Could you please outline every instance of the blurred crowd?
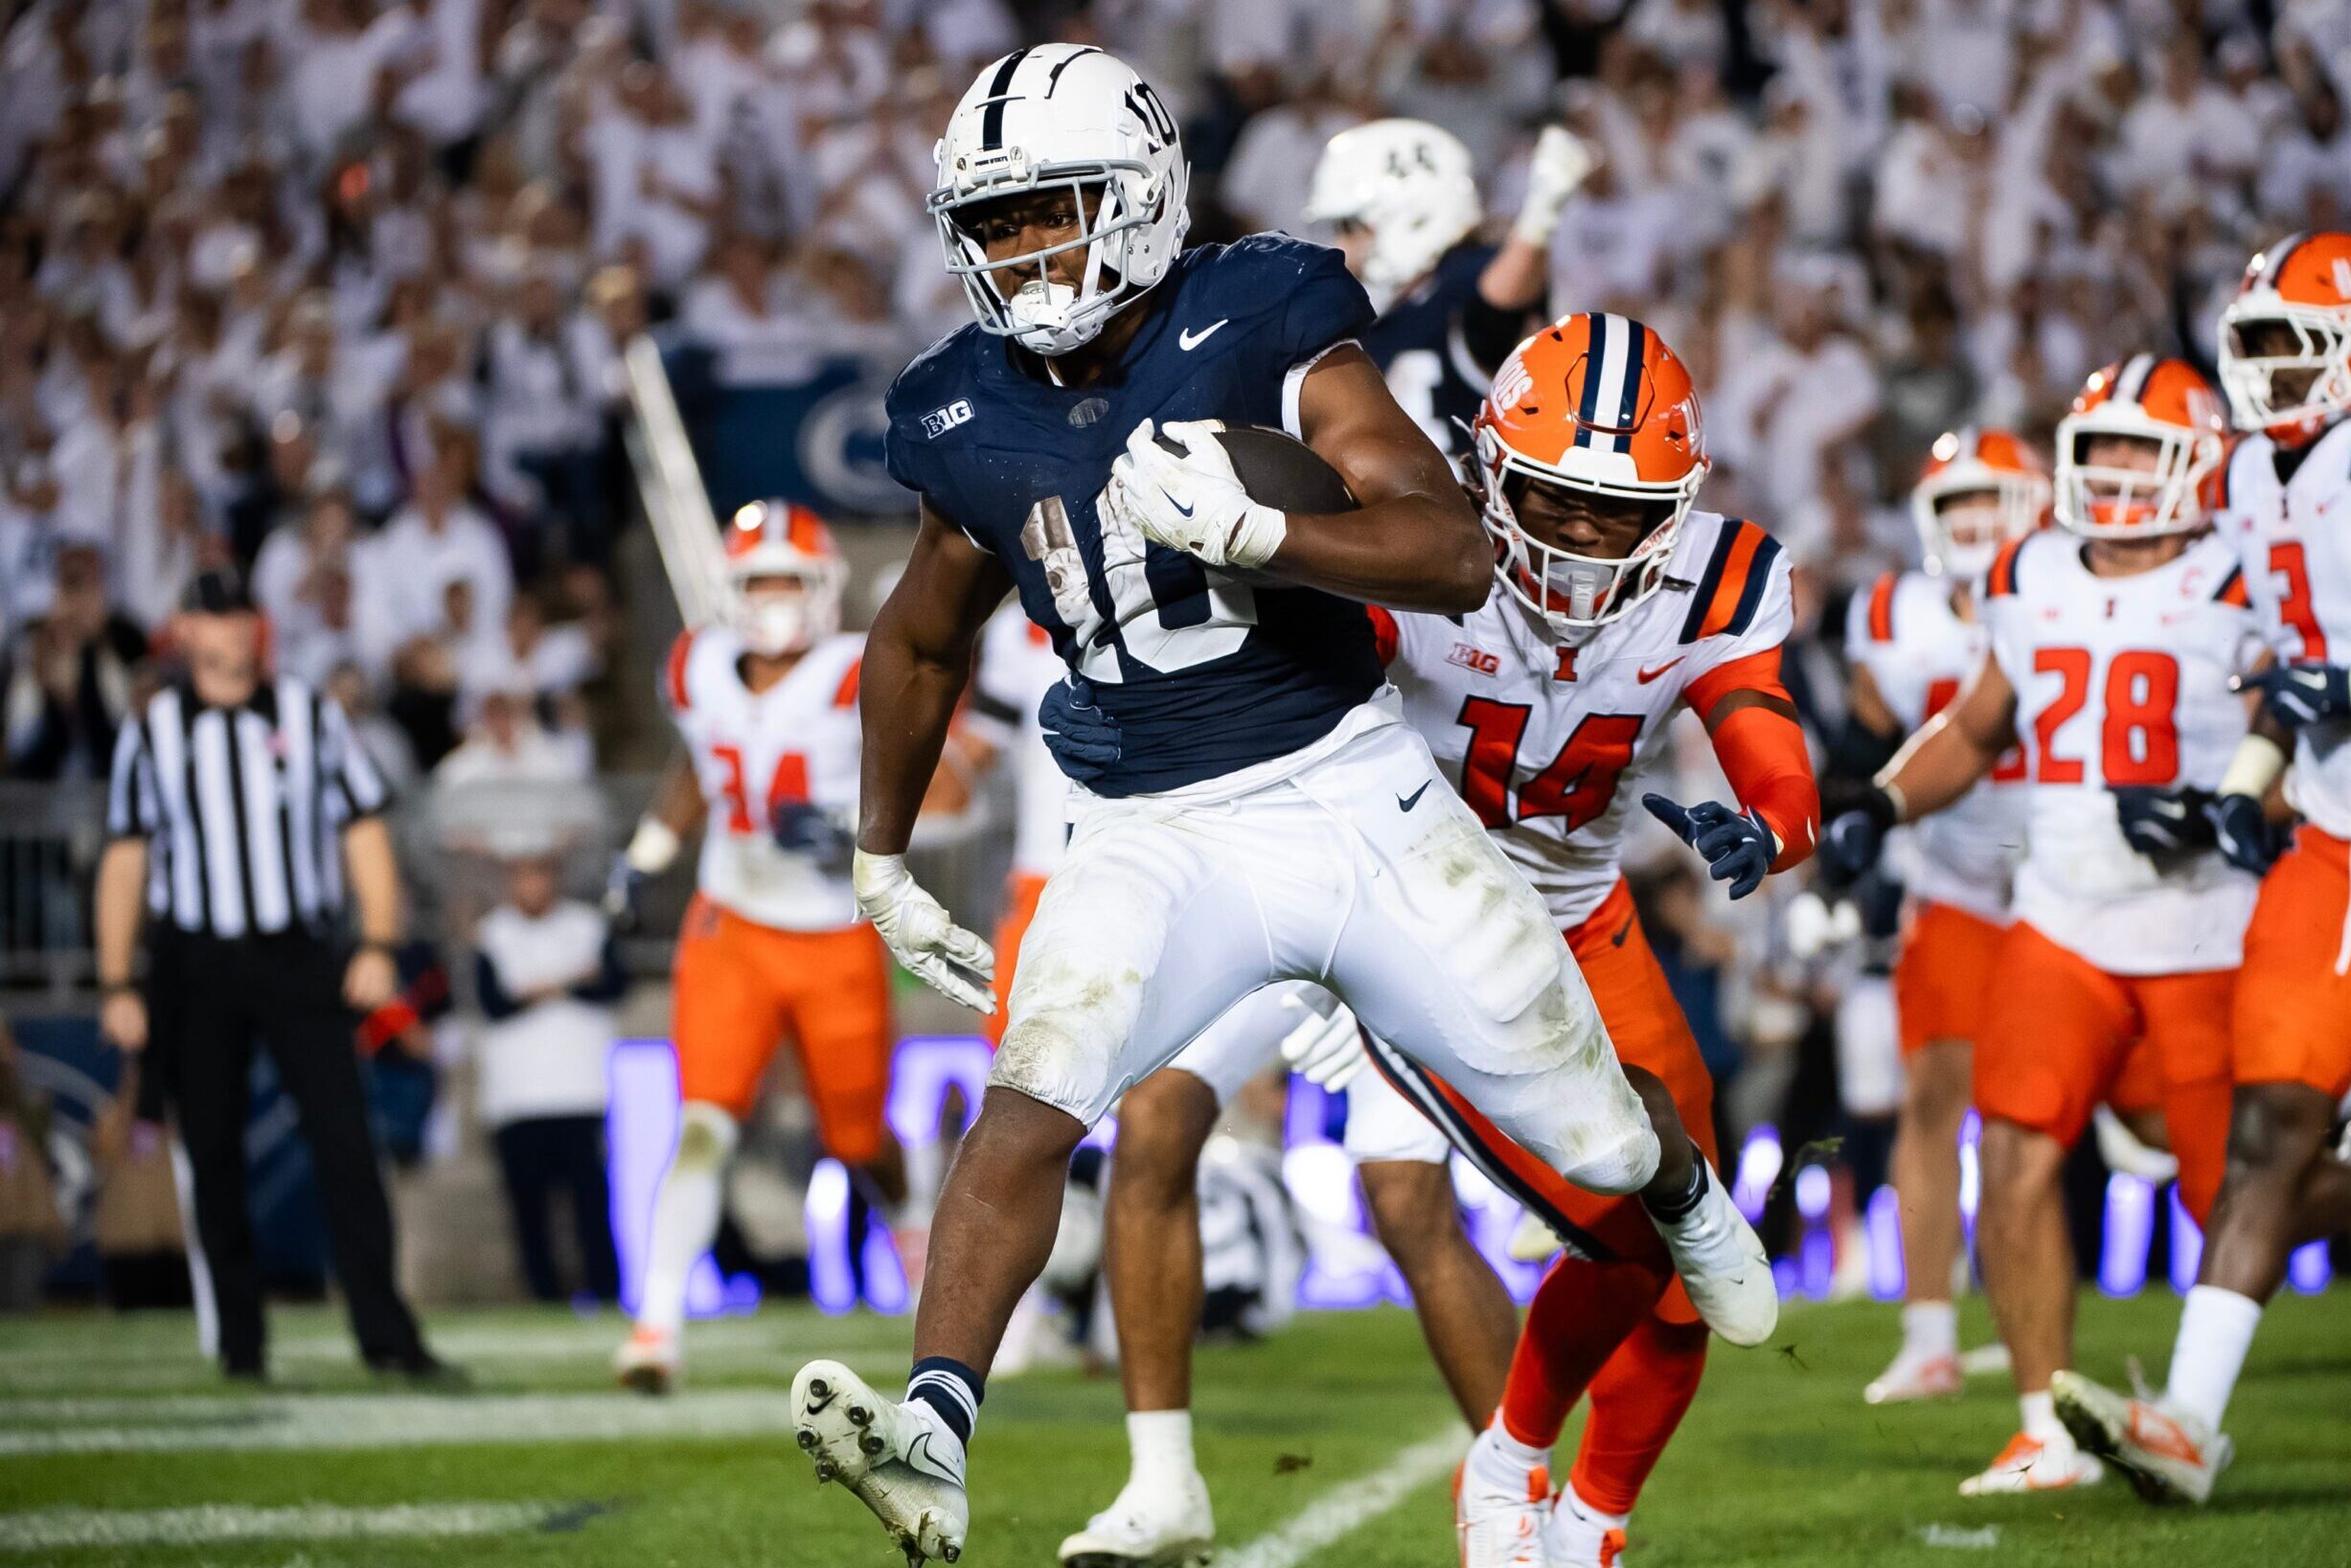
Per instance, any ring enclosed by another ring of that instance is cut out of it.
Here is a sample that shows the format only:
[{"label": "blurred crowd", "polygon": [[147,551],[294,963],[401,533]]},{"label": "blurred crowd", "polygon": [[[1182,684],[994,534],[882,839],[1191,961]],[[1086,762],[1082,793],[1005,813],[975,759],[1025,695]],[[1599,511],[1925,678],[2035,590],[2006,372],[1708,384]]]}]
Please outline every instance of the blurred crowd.
[{"label": "blurred crowd", "polygon": [[[2251,250],[2285,231],[2351,222],[2351,0],[0,0],[0,778],[103,778],[116,725],[159,666],[180,585],[209,564],[243,565],[269,620],[278,666],[331,688],[394,779],[584,781],[596,770],[597,704],[648,668],[621,669],[614,542],[628,523],[620,348],[649,326],[708,350],[721,383],[787,382],[845,352],[888,364],[970,318],[924,211],[935,135],[977,66],[1026,38],[1080,37],[1130,58],[1177,113],[1194,165],[1194,239],[1301,228],[1309,172],[1332,133],[1383,113],[1436,120],[1471,146],[1497,220],[1513,211],[1536,132],[1563,120],[1603,155],[1553,239],[1552,307],[1623,309],[1656,326],[1699,377],[1715,467],[1705,504],[1765,522],[1797,560],[1802,615],[1790,678],[1823,736],[1842,717],[1836,624],[1843,595],[1915,552],[1902,499],[1936,433],[1974,420],[2044,436],[2089,370],[2138,348],[2209,360],[2216,309]],[[1801,1034],[1835,1012],[1842,993],[1766,929],[1715,932],[1695,885],[1666,870],[1646,889],[1664,946],[1747,1033]]]}]

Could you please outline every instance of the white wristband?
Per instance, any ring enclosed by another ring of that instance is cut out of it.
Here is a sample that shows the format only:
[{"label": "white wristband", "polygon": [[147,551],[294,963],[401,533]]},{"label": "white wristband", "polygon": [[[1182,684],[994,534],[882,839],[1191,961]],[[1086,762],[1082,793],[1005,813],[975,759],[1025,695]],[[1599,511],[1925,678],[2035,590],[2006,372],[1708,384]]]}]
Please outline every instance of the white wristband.
[{"label": "white wristband", "polygon": [[2240,794],[2261,799],[2284,771],[2288,762],[2287,753],[2273,741],[2264,736],[2248,734],[2241,740],[2220,784],[2218,793],[2224,795]]},{"label": "white wristband", "polygon": [[673,863],[682,847],[680,838],[670,827],[657,818],[649,815],[640,821],[625,852],[625,859],[632,870],[649,876],[659,875]]}]

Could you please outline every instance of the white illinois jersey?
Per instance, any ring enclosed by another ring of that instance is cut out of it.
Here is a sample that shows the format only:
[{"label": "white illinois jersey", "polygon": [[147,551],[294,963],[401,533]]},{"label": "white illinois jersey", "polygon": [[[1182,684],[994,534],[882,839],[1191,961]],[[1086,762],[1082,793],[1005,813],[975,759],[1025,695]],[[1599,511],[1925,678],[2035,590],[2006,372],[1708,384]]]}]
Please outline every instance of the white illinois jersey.
[{"label": "white illinois jersey", "polygon": [[1047,631],[1029,621],[1017,603],[1007,603],[992,617],[983,631],[974,699],[995,743],[1009,754],[1016,791],[1015,842],[1011,869],[1015,876],[1049,876],[1063,857],[1067,836],[1069,784],[1045,742],[1037,715],[1046,693],[1067,673]]},{"label": "white illinois jersey", "polygon": [[699,890],[714,902],[749,920],[788,931],[848,928],[859,920],[845,866],[834,871],[777,843],[773,824],[779,807],[810,804],[847,825],[855,815],[862,747],[856,690],[864,638],[852,633],[826,638],[802,656],[783,679],[761,693],[751,693],[741,675],[743,642],[730,626],[716,625],[680,635],[670,654],[662,690],[686,744],[709,808],[698,870]]},{"label": "white illinois jersey", "polygon": [[1374,615],[1382,653],[1403,694],[1406,720],[1426,739],[1441,770],[1540,894],[1562,929],[1579,924],[1600,903],[1618,877],[1625,812],[1639,792],[1631,785],[1662,744],[1676,704],[1692,683],[1738,659],[1769,654],[1783,643],[1792,625],[1790,566],[1777,542],[1753,524],[1696,511],[1688,515],[1667,568],[1668,587],[1569,648],[1511,596],[1497,591],[1483,608],[1460,620],[1427,614]]},{"label": "white illinois jersey", "polygon": [[[2300,449],[2282,449],[2264,434],[2243,438],[2228,462],[2221,529],[2239,553],[2248,593],[2268,647],[2280,663],[2351,663],[2351,419],[2342,419]],[[2351,839],[2351,723],[2337,721],[2300,727],[2285,789],[2291,804],[2325,832]]]},{"label": "white illinois jersey", "polygon": [[[1852,601],[1845,640],[1848,662],[1867,671],[1905,733],[1912,734],[1951,702],[1979,667],[1991,645],[1982,618],[1963,619],[1953,604],[1952,580],[1914,572],[1886,574]],[[2022,851],[2024,800],[2017,784],[2024,778],[2024,758],[2015,749],[2000,759],[1990,775],[1949,809],[1895,831],[1887,845],[1888,866],[1915,898],[1952,905],[1997,924],[2007,921],[2013,872]]]},{"label": "white illinois jersey", "polygon": [[2016,725],[2028,767],[2026,853],[2016,876],[2013,915],[2103,969],[2134,975],[2209,971],[2236,966],[2256,881],[2208,850],[2161,865],[2133,850],[2122,834],[2111,790],[2116,786],[2217,785],[2248,726],[2246,702],[2227,683],[2258,661],[2259,646],[2234,554],[2213,534],[2198,536],[2176,560],[2125,579],[2093,577],[2084,562],[2082,539],[2051,531],[2005,546],[1987,575],[1983,606],[1996,658],[2017,694]]}]

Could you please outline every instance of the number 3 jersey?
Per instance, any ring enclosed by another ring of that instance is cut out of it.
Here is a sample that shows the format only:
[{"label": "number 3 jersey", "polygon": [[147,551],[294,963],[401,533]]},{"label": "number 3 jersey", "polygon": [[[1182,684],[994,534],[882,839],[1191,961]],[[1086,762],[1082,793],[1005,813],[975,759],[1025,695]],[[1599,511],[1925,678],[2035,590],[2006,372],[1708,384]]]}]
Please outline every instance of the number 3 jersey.
[{"label": "number 3 jersey", "polygon": [[1564,645],[1516,599],[1497,590],[1481,610],[1463,618],[1372,612],[1408,721],[1426,739],[1438,763],[1565,930],[1587,919],[1618,879],[1626,813],[1640,792],[1634,784],[1661,747],[1676,706],[1688,693],[1697,707],[1718,700],[1714,688],[1778,685],[1778,651],[1793,623],[1790,566],[1778,544],[1753,524],[1696,511],[1686,516],[1667,570],[1669,585],[1571,648]]},{"label": "number 3 jersey", "polygon": [[2017,695],[2016,724],[2026,761],[2026,852],[2016,875],[2013,915],[2110,973],[2135,975],[2206,971],[2236,966],[2256,881],[2208,850],[2157,861],[2133,850],[2121,831],[2112,788],[2124,785],[2189,785],[2209,789],[2218,784],[2248,726],[2246,703],[2227,684],[2259,658],[2254,625],[2233,553],[2214,534],[2199,535],[2174,561],[2125,579],[2094,577],[2084,562],[2079,537],[2044,531],[2005,546],[1987,574],[1982,607],[1995,657]]},{"label": "number 3 jersey", "polygon": [[[1866,670],[1905,734],[1911,734],[1951,702],[1978,668],[1989,648],[1989,634],[1981,619],[1964,620],[1952,603],[1951,581],[1917,572],[1885,575],[1851,603],[1845,647],[1850,665]],[[2007,922],[2013,870],[2022,852],[2024,821],[2023,759],[2014,751],[2002,757],[1991,774],[1952,807],[1896,831],[1887,845],[1888,866],[1914,897],[1957,907],[1994,923]]]},{"label": "number 3 jersey", "polygon": [[740,673],[744,648],[737,632],[720,625],[682,633],[673,647],[662,683],[663,694],[687,747],[709,810],[697,870],[701,895],[742,918],[778,929],[805,931],[848,928],[859,920],[845,865],[831,870],[807,853],[778,844],[773,826],[778,807],[810,804],[845,824],[855,818],[862,743],[856,697],[863,637],[850,633],[819,642],[776,684],[755,694]]},{"label": "number 3 jersey", "polygon": [[[2231,453],[2221,532],[2238,551],[2248,595],[2268,645],[2280,663],[2351,664],[2351,420],[2346,418],[2302,447],[2286,450],[2261,435],[2245,438]],[[2300,727],[2285,789],[2290,803],[2321,829],[2338,838],[2351,838],[2351,722],[2336,721]]]},{"label": "number 3 jersey", "polygon": [[1371,325],[1370,303],[1335,250],[1269,235],[1185,251],[1164,281],[1130,308],[1149,313],[1108,375],[1090,386],[1061,388],[1030,370],[1050,365],[970,325],[937,344],[903,371],[887,397],[886,458],[892,475],[1009,570],[1027,616],[1049,633],[1062,663],[1094,683],[1101,706],[1123,726],[1125,757],[1091,788],[1107,797],[1163,791],[1211,779],[1293,752],[1324,737],[1381,684],[1361,607],[1330,594],[1220,570],[1102,522],[1094,502],[1139,422],[1213,419],[1297,431],[1299,387],[1314,359]]}]

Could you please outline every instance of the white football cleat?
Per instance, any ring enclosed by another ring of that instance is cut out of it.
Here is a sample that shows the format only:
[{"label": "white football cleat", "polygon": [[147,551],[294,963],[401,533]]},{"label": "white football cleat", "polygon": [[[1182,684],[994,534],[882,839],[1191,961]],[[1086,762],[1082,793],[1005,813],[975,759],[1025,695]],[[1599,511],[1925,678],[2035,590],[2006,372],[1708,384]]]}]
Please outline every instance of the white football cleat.
[{"label": "white football cleat", "polygon": [[912,1565],[933,1560],[955,1561],[961,1557],[969,1526],[965,1446],[926,1402],[889,1402],[841,1363],[820,1359],[804,1366],[794,1379],[789,1403],[798,1444],[813,1462],[818,1483],[843,1483],[871,1510]]},{"label": "white football cleat", "polygon": [[1705,1193],[1689,1214],[1669,1224],[1651,1214],[1695,1307],[1713,1332],[1737,1347],[1754,1347],[1767,1341],[1776,1326],[1779,1304],[1776,1283],[1763,1243],[1733,1202],[1727,1188],[1709,1162]]},{"label": "white football cleat", "polygon": [[1970,1497],[2028,1493],[2073,1488],[2096,1484],[2104,1478],[2104,1467],[2097,1459],[2069,1445],[2062,1448],[2046,1444],[2020,1432],[2013,1437],[1986,1471],[1960,1483],[1960,1495]]},{"label": "white football cleat", "polygon": [[2055,1373],[2050,1386],[2056,1412],[2083,1449],[2115,1464],[2143,1499],[2152,1502],[2183,1500],[2201,1505],[2208,1500],[2217,1479],[2234,1458],[2231,1439],[2164,1400],[2127,1396],[2070,1371]]},{"label": "white football cleat", "polygon": [[1949,1352],[1918,1353],[1905,1347],[1881,1376],[1864,1387],[1864,1402],[1873,1405],[1917,1401],[1958,1397],[1963,1391],[1964,1379],[1959,1356]]},{"label": "white football cleat", "polygon": [[1495,1438],[1490,1430],[1479,1434],[1457,1477],[1455,1491],[1456,1524],[1462,1568],[1548,1568],[1542,1536],[1551,1512],[1548,1472],[1544,1466],[1534,1466],[1517,1486],[1500,1486],[1479,1479],[1481,1449],[1491,1450]]},{"label": "white football cleat", "polygon": [[1551,1510],[1542,1539],[1548,1568],[1625,1568],[1626,1530],[1586,1513],[1571,1487],[1563,1488]]},{"label": "white football cleat", "polygon": [[682,1357],[677,1331],[639,1323],[616,1352],[612,1363],[614,1376],[623,1387],[651,1396],[667,1395],[675,1389],[682,1377]]},{"label": "white football cleat", "polygon": [[1195,1470],[1178,1488],[1145,1488],[1131,1479],[1109,1507],[1093,1516],[1084,1529],[1064,1539],[1058,1555],[1064,1568],[1198,1568],[1211,1559],[1214,1523],[1206,1481]]}]

